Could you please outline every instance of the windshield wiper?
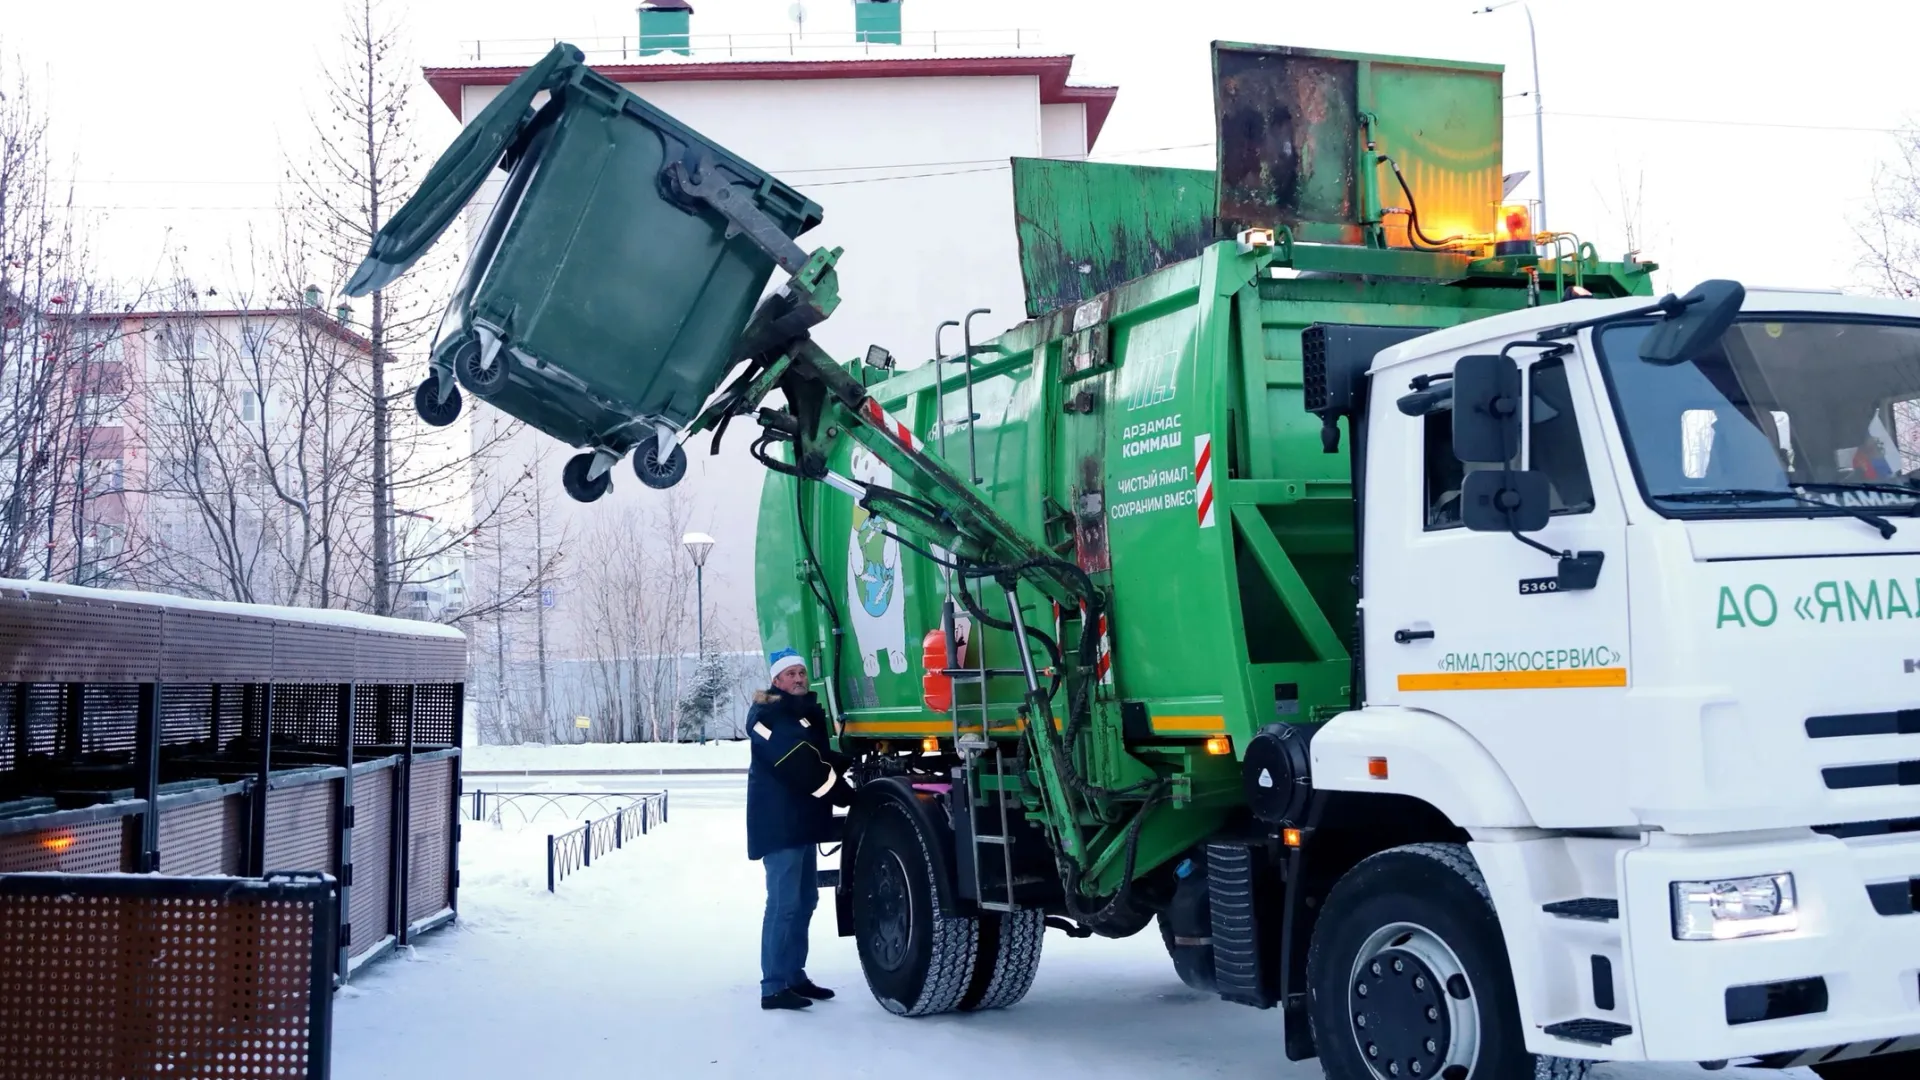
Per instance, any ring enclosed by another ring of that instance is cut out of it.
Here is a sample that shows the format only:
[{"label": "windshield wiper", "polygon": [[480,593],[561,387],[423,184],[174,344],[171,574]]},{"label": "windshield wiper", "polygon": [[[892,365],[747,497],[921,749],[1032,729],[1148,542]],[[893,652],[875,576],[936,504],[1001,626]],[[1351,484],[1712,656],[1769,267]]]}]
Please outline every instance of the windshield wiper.
[{"label": "windshield wiper", "polygon": [[[1655,494],[1653,498],[1666,501],[1688,502],[1738,503],[1761,499],[1770,500],[1787,499],[1818,507],[1838,510],[1876,528],[1883,539],[1892,539],[1898,528],[1885,518],[1864,510],[1782,489],[1708,489]],[[1907,513],[1912,514],[1918,507],[1908,509]]]}]

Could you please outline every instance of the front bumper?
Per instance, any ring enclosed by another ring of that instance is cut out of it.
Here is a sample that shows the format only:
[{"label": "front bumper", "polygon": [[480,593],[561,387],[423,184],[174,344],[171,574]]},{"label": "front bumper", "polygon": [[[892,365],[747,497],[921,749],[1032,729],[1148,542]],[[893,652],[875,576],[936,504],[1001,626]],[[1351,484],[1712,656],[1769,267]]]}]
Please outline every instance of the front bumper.
[{"label": "front bumper", "polygon": [[[1760,839],[1681,837],[1659,834],[1618,854],[1623,945],[1638,1041],[1647,1059],[1704,1061],[1769,1057],[1839,1048],[1843,1057],[1878,1048],[1888,1040],[1902,1040],[1885,1050],[1899,1049],[1920,1033],[1920,912],[1881,913],[1870,897],[1869,886],[1920,879],[1920,833],[1893,834],[1844,840],[1803,831]],[[1675,881],[1721,879],[1784,872],[1795,875],[1799,912],[1798,929],[1783,934],[1723,941],[1676,941],[1672,936],[1670,886]],[[1754,1001],[1766,999],[1767,991],[1747,989],[1788,983],[1779,1011],[1805,1014],[1752,1020]],[[1748,1022],[1729,1022],[1729,990],[1740,1002],[1733,1011]]]}]

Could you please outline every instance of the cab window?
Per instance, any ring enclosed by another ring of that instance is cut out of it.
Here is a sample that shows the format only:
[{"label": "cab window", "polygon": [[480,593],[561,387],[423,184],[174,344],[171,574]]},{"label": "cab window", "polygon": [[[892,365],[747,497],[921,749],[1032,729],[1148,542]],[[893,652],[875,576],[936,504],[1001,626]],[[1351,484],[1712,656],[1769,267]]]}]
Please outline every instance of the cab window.
[{"label": "cab window", "polygon": [[[1551,491],[1553,515],[1589,513],[1594,509],[1594,498],[1564,362],[1557,358],[1540,362],[1531,369],[1530,439],[1532,468],[1547,475]],[[1490,464],[1460,462],[1452,453],[1452,409],[1442,409],[1425,415],[1423,446],[1425,486],[1425,528],[1430,531],[1461,526],[1460,494],[1466,472],[1498,467]],[[1519,468],[1517,456],[1509,466]]]}]

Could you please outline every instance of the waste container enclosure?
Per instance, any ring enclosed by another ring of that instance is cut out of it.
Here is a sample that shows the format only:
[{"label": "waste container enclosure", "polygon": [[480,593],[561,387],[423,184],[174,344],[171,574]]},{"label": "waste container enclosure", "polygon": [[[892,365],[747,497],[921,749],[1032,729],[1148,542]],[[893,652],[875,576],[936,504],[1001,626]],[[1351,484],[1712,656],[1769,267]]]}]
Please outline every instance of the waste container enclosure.
[{"label": "waste container enclosure", "polygon": [[421,257],[474,196],[496,165],[509,171],[444,316],[432,353],[433,373],[415,396],[428,423],[450,423],[460,407],[449,373],[471,392],[550,436],[591,451],[569,465],[568,489],[579,498],[576,481],[604,492],[606,466],[632,449],[643,480],[671,454],[685,461],[670,439],[692,419],[734,362],[737,340],[774,268],[773,259],[744,235],[729,235],[728,221],[707,203],[682,197],[667,172],[722,179],[793,238],[821,221],[819,206],[588,67],[578,49],[562,43],[503,90],[460,135],[429,172],[418,191],[382,230],[345,291],[357,296],[382,288]]}]

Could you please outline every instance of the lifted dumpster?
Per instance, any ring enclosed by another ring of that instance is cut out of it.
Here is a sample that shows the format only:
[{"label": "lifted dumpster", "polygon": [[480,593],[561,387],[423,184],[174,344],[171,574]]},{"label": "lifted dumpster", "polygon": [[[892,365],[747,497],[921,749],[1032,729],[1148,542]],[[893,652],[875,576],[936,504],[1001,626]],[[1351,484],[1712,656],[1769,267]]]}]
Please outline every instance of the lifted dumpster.
[{"label": "lifted dumpster", "polygon": [[437,426],[453,422],[461,406],[457,384],[538,430],[585,451],[568,462],[564,477],[569,495],[590,502],[610,489],[609,466],[631,451],[640,481],[659,488],[676,482],[687,467],[680,434],[734,361],[737,337],[774,269],[776,260],[713,207],[716,201],[750,202],[782,237],[793,238],[821,221],[820,207],[583,64],[579,50],[562,43],[503,90],[444,152],[412,199],[383,231],[345,291],[356,296],[381,288],[421,258],[498,166],[508,172],[432,346],[431,374],[415,393],[420,417]]}]

